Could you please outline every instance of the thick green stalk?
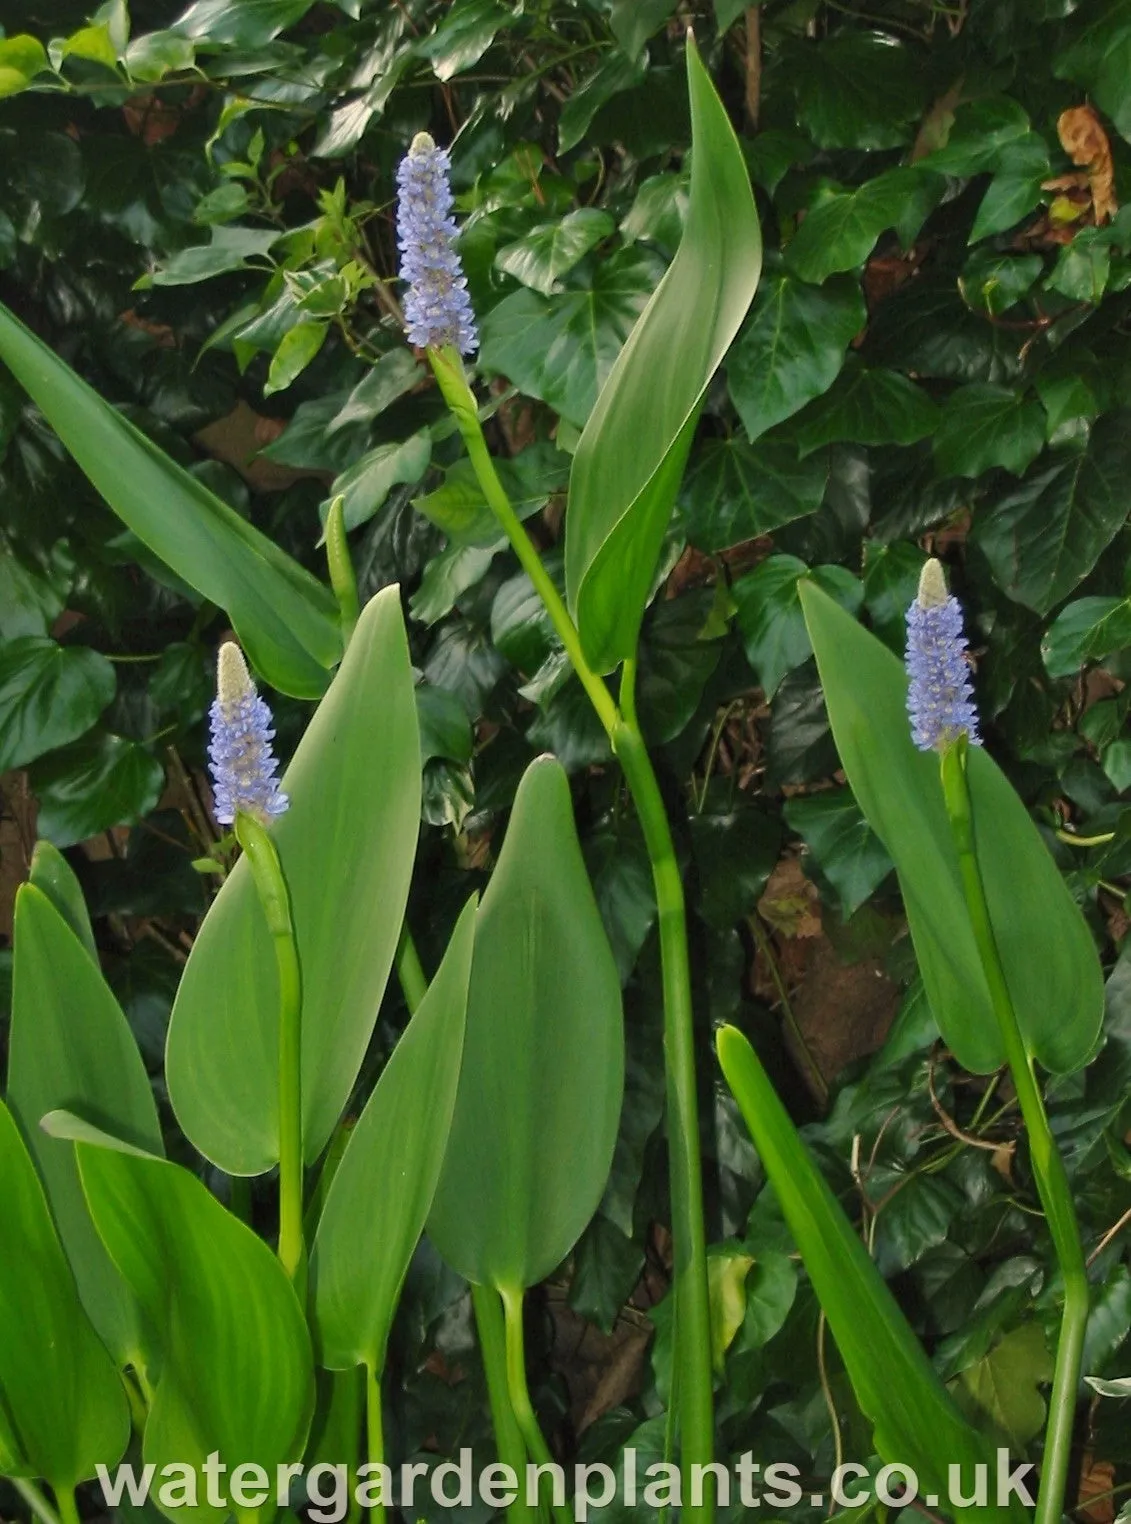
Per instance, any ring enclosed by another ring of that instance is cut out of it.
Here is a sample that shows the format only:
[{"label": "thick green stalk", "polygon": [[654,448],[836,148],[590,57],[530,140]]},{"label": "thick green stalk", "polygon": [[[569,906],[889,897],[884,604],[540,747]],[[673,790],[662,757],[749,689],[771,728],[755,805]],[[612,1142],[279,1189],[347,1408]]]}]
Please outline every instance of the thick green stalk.
[{"label": "thick green stalk", "polygon": [[703,1502],[692,1507],[687,1490],[692,1465],[708,1466],[712,1460],[714,1440],[710,1310],[704,1225],[693,1021],[685,903],[681,876],[658,783],[639,727],[622,720],[612,741],[635,801],[650,859],[657,902],[664,1004],[664,1046],[672,1205],[681,1463],[685,1491],[684,1518],[708,1521],[714,1513],[714,1475],[704,1471]]},{"label": "thick green stalk", "polygon": [[59,1518],[62,1524],[80,1524],[80,1519],[73,1487],[54,1486]]},{"label": "thick green stalk", "polygon": [[360,614],[358,588],[350,554],[344,522],[344,499],[340,494],[332,501],[325,525],[325,540],[328,569],[331,585],[338,602],[344,649],[348,645]]},{"label": "thick green stalk", "polygon": [[[664,1035],[675,1268],[675,1295],[678,1306],[681,1457],[685,1498],[690,1496],[691,1464],[707,1465],[713,1460],[714,1438],[710,1324],[689,963],[683,888],[661,794],[636,717],[634,695],[635,662],[625,662],[619,709],[602,678],[591,670],[569,612],[511,504],[495,470],[480,425],[475,400],[454,349],[427,352],[442,392],[455,418],[481,489],[542,601],[571,662],[611,740],[639,814],[651,862],[658,907],[664,1001]],[[702,1504],[697,1508],[685,1503],[684,1517],[695,1524],[709,1524],[714,1516],[713,1475],[707,1472]]]},{"label": "thick green stalk", "polygon": [[511,1468],[519,1482],[519,1497],[506,1510],[510,1524],[528,1524],[539,1517],[539,1508],[525,1503],[525,1467],[527,1459],[526,1447],[511,1403],[508,1380],[506,1334],[503,1307],[498,1294],[492,1287],[472,1285],[472,1299],[486,1380],[499,1461]]},{"label": "thick green stalk", "polygon": [[305,1269],[305,1246],[303,1234],[303,1152],[301,1098],[301,977],[288,890],[274,843],[263,825],[245,812],[238,813],[235,833],[249,862],[276,956],[279,987],[279,1161],[280,1201],[278,1256],[290,1279],[300,1285]]},{"label": "thick green stalk", "polygon": [[[381,1391],[379,1375],[373,1368],[366,1366],[366,1411],[367,1461],[373,1465],[383,1465],[385,1459]],[[384,1503],[374,1503],[369,1511],[369,1518],[376,1524],[386,1524],[386,1509]]]},{"label": "thick green stalk", "polygon": [[[522,1290],[500,1290],[503,1307],[505,1327],[505,1350],[507,1385],[511,1408],[530,1460],[538,1465],[553,1465],[553,1459],[533,1408],[526,1379],[523,1322],[524,1299]],[[554,1524],[573,1524],[573,1515],[570,1507],[550,1502]],[[523,1480],[520,1472],[520,1486]]]},{"label": "thick green stalk", "polygon": [[1036,1524],[1059,1524],[1062,1516],[1089,1303],[1086,1264],[1069,1180],[1050,1128],[1043,1101],[1002,968],[975,849],[971,803],[966,772],[967,743],[964,736],[942,755],[941,773],[946,806],[958,852],[960,871],[969,915],[1029,1141],[1032,1168],[1064,1282],[1065,1302],[1050,1399]]}]

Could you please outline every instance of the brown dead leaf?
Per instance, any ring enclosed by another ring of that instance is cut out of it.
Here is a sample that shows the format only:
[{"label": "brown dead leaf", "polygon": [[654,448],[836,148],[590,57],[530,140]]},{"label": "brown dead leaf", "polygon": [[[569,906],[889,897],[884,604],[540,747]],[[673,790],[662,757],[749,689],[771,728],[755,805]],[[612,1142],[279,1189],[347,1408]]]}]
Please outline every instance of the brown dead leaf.
[{"label": "brown dead leaf", "polygon": [[[1090,1524],[1111,1524],[1115,1517],[1115,1501],[1110,1495],[1114,1482],[1114,1469],[1111,1463],[1106,1461],[1096,1461],[1091,1452],[1085,1452],[1082,1463],[1076,1516]],[[1096,1502],[1089,1506],[1090,1498],[1097,1498]]]},{"label": "brown dead leaf", "polygon": [[1057,128],[1061,143],[1073,163],[1086,169],[1095,225],[1100,225],[1109,220],[1119,208],[1114,189],[1114,171],[1109,138],[1096,112],[1088,104],[1065,110],[1058,119]]},{"label": "brown dead leaf", "polygon": [[804,874],[800,861],[795,858],[784,858],[776,865],[768,880],[757,908],[762,920],[773,930],[785,938],[808,938],[821,936],[822,927],[818,889]]}]

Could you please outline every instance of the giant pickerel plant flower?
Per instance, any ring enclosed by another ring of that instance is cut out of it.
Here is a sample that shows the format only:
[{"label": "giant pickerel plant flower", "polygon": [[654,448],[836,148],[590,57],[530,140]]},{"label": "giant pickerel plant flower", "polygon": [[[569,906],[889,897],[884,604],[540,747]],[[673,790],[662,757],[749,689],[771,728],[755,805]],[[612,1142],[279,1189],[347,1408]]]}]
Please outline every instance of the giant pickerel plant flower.
[{"label": "giant pickerel plant flower", "polygon": [[962,611],[956,598],[948,594],[940,562],[930,558],[922,569],[917,598],[907,613],[906,665],[910,680],[907,702],[915,745],[922,750],[944,750],[964,733],[972,744],[980,744],[970,670],[967,660]]},{"label": "giant pickerel plant flower", "polygon": [[397,218],[398,243],[402,254],[401,276],[408,284],[404,307],[406,329],[411,343],[421,347],[453,347],[462,354],[472,353],[478,345],[477,329],[460,261],[454,246],[458,229],[451,214],[453,199],[449,182],[450,156],[426,133],[416,134],[397,172],[399,194]]},{"label": "giant pickerel plant flower", "polygon": [[226,641],[219,650],[217,673],[217,695],[210,709],[211,740],[209,755],[214,786],[215,819],[223,824],[234,824],[238,813],[246,813],[264,824],[287,809],[290,800],[280,790],[275,776],[278,766],[271,744],[275,734],[268,705],[258,694],[239,646]]}]

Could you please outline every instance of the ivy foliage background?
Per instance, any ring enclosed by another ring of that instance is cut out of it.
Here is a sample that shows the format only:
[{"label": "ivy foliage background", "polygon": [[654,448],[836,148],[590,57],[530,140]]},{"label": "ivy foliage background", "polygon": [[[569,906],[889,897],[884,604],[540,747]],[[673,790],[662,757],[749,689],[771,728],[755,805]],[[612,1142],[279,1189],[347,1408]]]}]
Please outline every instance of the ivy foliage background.
[{"label": "ivy foliage background", "polygon": [[[940,554],[966,609],[985,737],[1032,809],[1112,968],[1105,1049],[1089,1072],[1058,1083],[1050,1099],[1100,1280],[1085,1369],[1116,1378],[1131,1370],[1131,1274],[1118,1224],[1131,1202],[1131,957],[1124,948],[1131,853],[1131,534],[1131,6],[1026,0],[670,4],[668,0],[396,0],[197,0],[191,4],[7,0],[0,51],[0,297],[104,394],[220,495],[321,576],[320,521],[340,493],[364,597],[397,580],[407,601],[425,743],[424,833],[410,917],[431,968],[470,878],[482,875],[525,762],[552,749],[570,772],[588,862],[627,994],[628,1094],[607,1197],[572,1261],[547,1281],[531,1334],[542,1413],[563,1456],[610,1460],[627,1441],[662,1455],[670,1334],[655,909],[644,849],[603,734],[479,493],[427,371],[404,344],[398,320],[392,174],[415,131],[451,144],[462,244],[494,406],[489,432],[507,485],[557,573],[568,457],[618,349],[677,246],[687,199],[683,36],[690,22],[742,136],[766,239],[763,283],[701,418],[641,651],[640,708],[674,816],[691,895],[717,1312],[720,1445],[829,1475],[837,1448],[867,1455],[860,1419],[740,1120],[715,1078],[709,1028],[725,1018],[752,1033],[881,1267],[968,1410],[1022,1451],[1040,1432],[1050,1355],[1033,1307],[1055,1327],[1050,1261],[1008,1088],[955,1070],[927,1016],[888,862],[840,778],[795,587],[804,571],[898,650],[922,560]],[[36,831],[65,848],[83,875],[105,964],[150,1059],[159,1096],[162,1034],[180,964],[211,891],[203,722],[224,617],[159,565],[94,495],[21,391],[0,372],[0,843],[4,921]],[[398,1324],[393,1446],[404,1460],[491,1447],[466,1294],[425,1244]],[[1077,1467],[1081,1498],[1131,1485],[1126,1399],[1082,1406]],[[292,750],[310,706],[278,698],[281,750]],[[404,1014],[391,999],[365,1078],[372,1079]]]}]

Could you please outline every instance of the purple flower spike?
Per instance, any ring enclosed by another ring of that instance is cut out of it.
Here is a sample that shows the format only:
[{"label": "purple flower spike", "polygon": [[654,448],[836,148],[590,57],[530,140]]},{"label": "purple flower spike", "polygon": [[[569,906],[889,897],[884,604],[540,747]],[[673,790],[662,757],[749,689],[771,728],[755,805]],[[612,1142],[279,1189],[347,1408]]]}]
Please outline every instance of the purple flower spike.
[{"label": "purple flower spike", "polygon": [[287,809],[290,800],[280,790],[275,775],[278,765],[270,744],[275,734],[269,707],[257,692],[240,649],[234,642],[227,642],[220,647],[217,674],[217,696],[210,709],[211,737],[209,755],[214,785],[214,810],[218,823],[233,824],[239,811],[252,816],[264,824]]},{"label": "purple flower spike", "polygon": [[398,241],[402,255],[401,276],[408,284],[404,307],[407,334],[414,346],[454,347],[462,354],[472,353],[479,345],[476,325],[460,261],[453,244],[458,230],[450,214],[453,202],[449,181],[450,157],[427,133],[416,134],[396,173],[399,193],[397,221]]},{"label": "purple flower spike", "polygon": [[967,643],[963,633],[962,611],[957,599],[948,594],[940,561],[931,558],[923,567],[917,598],[908,611],[906,661],[910,682],[907,702],[915,745],[922,750],[944,750],[964,733],[972,744],[980,744],[970,671],[965,655]]}]

